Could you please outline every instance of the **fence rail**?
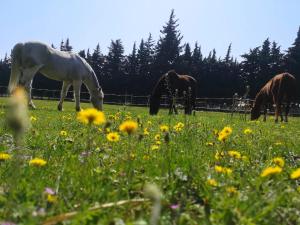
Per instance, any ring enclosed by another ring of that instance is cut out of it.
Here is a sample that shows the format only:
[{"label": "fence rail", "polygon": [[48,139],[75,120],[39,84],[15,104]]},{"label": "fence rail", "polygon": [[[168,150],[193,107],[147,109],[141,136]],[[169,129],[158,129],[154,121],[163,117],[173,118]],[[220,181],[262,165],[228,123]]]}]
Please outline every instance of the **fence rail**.
[{"label": "fence rail", "polygon": [[[211,111],[228,112],[232,112],[249,113],[250,109],[250,105],[252,105],[253,101],[252,99],[230,98],[196,98],[196,110],[201,111]],[[149,106],[149,99],[150,95],[144,95],[138,96],[127,94],[122,95],[118,94],[105,94],[104,103],[107,104],[125,105],[132,106],[141,106],[145,107]],[[32,98],[42,100],[60,100],[60,90],[38,89],[32,87]],[[300,103],[294,103],[291,108],[290,114],[296,116],[300,116]],[[80,96],[81,102],[90,102],[89,97],[89,92],[81,92]],[[5,86],[0,86],[0,97],[8,97],[7,87]],[[161,101],[161,107],[168,107],[168,100],[167,96],[162,96]],[[73,91],[69,91],[65,99],[67,101],[74,101],[73,96]],[[183,98],[177,98],[176,102],[179,108],[183,107]],[[247,104],[242,106],[238,104]],[[269,112],[272,113],[272,111]]]}]

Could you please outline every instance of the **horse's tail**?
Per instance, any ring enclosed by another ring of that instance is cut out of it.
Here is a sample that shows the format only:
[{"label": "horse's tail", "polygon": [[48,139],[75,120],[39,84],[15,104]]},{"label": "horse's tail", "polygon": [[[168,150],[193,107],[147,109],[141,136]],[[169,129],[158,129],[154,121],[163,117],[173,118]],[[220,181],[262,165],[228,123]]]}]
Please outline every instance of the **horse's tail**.
[{"label": "horse's tail", "polygon": [[21,65],[21,59],[23,44],[21,43],[19,43],[15,45],[12,51],[11,58],[12,59],[11,66],[11,73],[8,88],[9,93],[12,93],[16,87],[18,85],[21,73],[20,67]]}]

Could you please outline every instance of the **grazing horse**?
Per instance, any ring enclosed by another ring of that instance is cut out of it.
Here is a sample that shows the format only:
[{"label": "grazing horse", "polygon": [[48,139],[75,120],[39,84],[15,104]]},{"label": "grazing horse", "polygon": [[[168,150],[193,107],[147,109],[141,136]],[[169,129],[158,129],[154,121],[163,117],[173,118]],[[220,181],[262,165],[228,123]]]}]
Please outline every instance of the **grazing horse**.
[{"label": "grazing horse", "polygon": [[59,51],[43,43],[37,42],[28,42],[24,43],[19,43],[15,45],[12,51],[12,65],[10,79],[8,89],[11,94],[17,85],[23,85],[28,95],[28,103],[30,107],[35,108],[31,98],[32,81],[34,76],[38,72],[49,78],[54,80],[63,81],[60,100],[58,106],[58,110],[62,110],[62,105],[70,86],[73,85],[75,101],[76,103],[76,110],[80,112],[80,91],[82,83],[86,85],[91,97],[91,101],[94,107],[99,110],[102,110],[103,106],[103,101],[104,95],[93,70],[89,64],[82,58],[78,55],[72,53]]},{"label": "grazing horse", "polygon": [[170,70],[160,78],[154,88],[150,97],[150,115],[154,115],[158,113],[160,105],[160,98],[162,94],[167,94],[170,100],[169,113],[171,114],[173,110],[177,113],[174,102],[174,98],[177,97],[176,95],[185,97],[185,114],[191,114],[193,109],[195,108],[196,94],[197,81],[193,77],[186,75],[181,75],[177,74],[174,70]]},{"label": "grazing horse", "polygon": [[267,107],[267,103],[275,104],[275,122],[278,122],[278,116],[280,115],[282,121],[283,121],[283,117],[281,113],[281,107],[283,102],[286,102],[285,113],[285,122],[288,121],[287,117],[289,112],[291,100],[295,97],[296,91],[296,80],[294,76],[288,73],[284,73],[277,75],[267,82],[263,88],[257,93],[253,107],[251,111],[251,120],[259,119],[261,106],[264,106],[264,121],[266,121]]}]

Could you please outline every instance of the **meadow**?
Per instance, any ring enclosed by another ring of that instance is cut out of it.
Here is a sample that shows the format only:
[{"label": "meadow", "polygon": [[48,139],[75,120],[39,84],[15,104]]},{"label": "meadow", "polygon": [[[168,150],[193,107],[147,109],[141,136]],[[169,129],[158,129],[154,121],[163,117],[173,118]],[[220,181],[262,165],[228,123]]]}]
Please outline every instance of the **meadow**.
[{"label": "meadow", "polygon": [[[38,109],[29,111],[31,126],[26,134],[24,143],[20,146],[15,146],[10,130],[5,124],[5,104],[8,99],[2,98],[0,102],[0,173],[1,177],[0,190],[0,222],[9,224],[148,224],[157,217],[160,224],[243,224],[247,225],[262,224],[300,224],[300,169],[300,123],[300,119],[291,117],[288,123],[274,123],[272,117],[267,117],[267,122],[257,121],[245,121],[238,115],[231,116],[225,113],[203,112],[196,112],[195,116],[186,116],[182,114],[169,116],[165,110],[161,110],[157,116],[149,116],[147,108],[109,105],[104,105],[104,114],[107,121],[97,125],[82,123],[75,110],[74,102],[64,102],[64,112],[57,111],[57,101],[34,101]],[[120,125],[127,120],[131,121],[128,127],[120,130]],[[82,103],[82,108],[87,109],[92,105]]]}]

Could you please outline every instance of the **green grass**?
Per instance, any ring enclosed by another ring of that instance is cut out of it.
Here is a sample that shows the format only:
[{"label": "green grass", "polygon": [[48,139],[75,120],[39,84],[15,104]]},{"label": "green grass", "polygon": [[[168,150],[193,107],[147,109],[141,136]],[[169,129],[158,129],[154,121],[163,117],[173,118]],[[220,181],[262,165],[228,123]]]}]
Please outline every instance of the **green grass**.
[{"label": "green grass", "polygon": [[[290,173],[300,166],[300,119],[291,117],[289,123],[281,123],[275,124],[270,117],[267,122],[254,122],[244,121],[236,114],[232,119],[228,113],[197,112],[195,116],[174,115],[170,117],[164,109],[156,116],[149,116],[146,108],[105,105],[104,110],[105,115],[119,115],[117,120],[110,120],[109,130],[118,132],[119,124],[129,117],[139,122],[139,128],[133,135],[121,134],[120,142],[112,143],[107,140],[104,125],[90,127],[77,121],[74,102],[64,102],[64,112],[56,111],[57,101],[36,101],[37,110],[29,111],[30,115],[36,118],[26,135],[24,145],[18,149],[14,146],[10,130],[5,125],[5,108],[0,108],[0,152],[9,153],[13,158],[0,162],[0,221],[9,221],[19,224],[40,224],[47,219],[60,214],[75,211],[79,212],[70,220],[62,222],[68,224],[113,224],[122,221],[126,224],[140,224],[144,221],[148,223],[151,216],[152,203],[148,201],[136,204],[126,204],[93,211],[88,208],[101,204],[144,197],[144,186],[148,183],[156,184],[162,193],[160,224],[300,224],[300,196],[299,181],[290,179]],[[281,157],[286,161],[281,173],[264,177],[260,176],[263,170],[270,166],[274,166],[273,157]],[[219,142],[213,130],[222,130],[225,126],[229,126],[234,130],[225,142]],[[35,157],[42,158],[48,162],[44,167],[29,166],[29,160]],[[46,186],[56,191],[57,200],[50,203],[45,192]],[[215,168],[216,164],[233,170],[231,174],[216,173]],[[234,159],[227,154],[231,150],[237,151],[247,159]],[[161,143],[158,150],[152,150],[152,146],[156,144],[155,135],[161,134]],[[172,127],[181,121],[185,126],[181,132],[175,132]],[[160,131],[159,125],[167,125],[171,129],[167,134]],[[215,158],[216,151],[224,152],[225,156],[220,159]],[[217,186],[209,185],[207,179],[215,179]],[[243,131],[249,127],[253,133],[246,136]],[[143,135],[143,131],[147,127],[150,135]],[[1,106],[5,105],[6,99],[1,98],[0,102]],[[81,104],[82,108],[89,108],[91,104]],[[61,136],[60,131],[67,131],[67,136]],[[234,187],[233,192],[228,192],[230,187]]]}]

